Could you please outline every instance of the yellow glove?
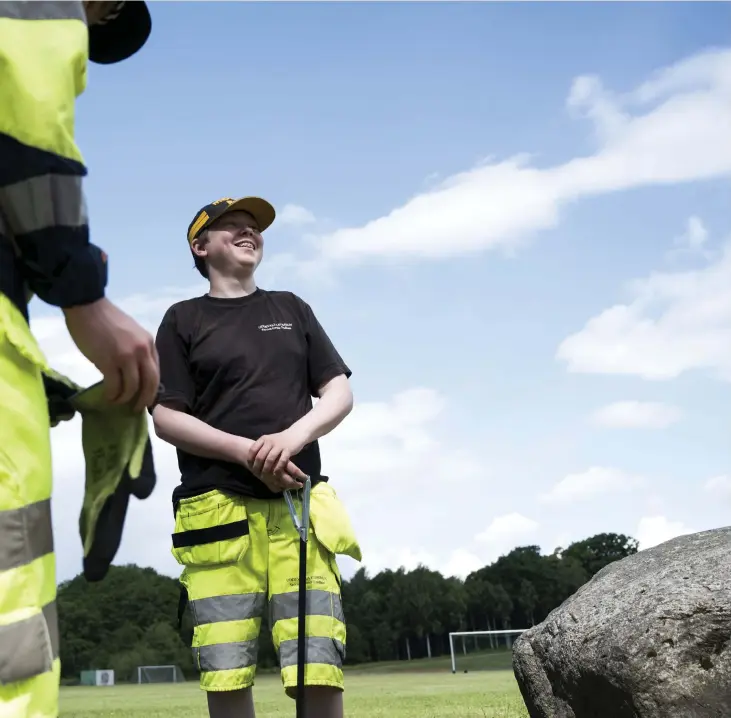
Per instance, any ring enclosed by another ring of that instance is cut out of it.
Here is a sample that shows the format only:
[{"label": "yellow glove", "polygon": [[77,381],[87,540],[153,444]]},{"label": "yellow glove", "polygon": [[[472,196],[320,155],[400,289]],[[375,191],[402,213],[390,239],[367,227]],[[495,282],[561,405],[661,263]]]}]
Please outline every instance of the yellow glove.
[{"label": "yellow glove", "polygon": [[116,406],[106,402],[102,383],[83,389],[58,373],[51,371],[44,376],[51,426],[70,419],[78,412],[82,418],[82,443],[86,465],[85,491],[79,526],[84,552],[83,569],[85,578],[89,581],[103,580],[119,548],[123,531],[130,494],[141,500],[149,497],[155,487],[156,477],[146,412],[136,413],[128,406]]}]

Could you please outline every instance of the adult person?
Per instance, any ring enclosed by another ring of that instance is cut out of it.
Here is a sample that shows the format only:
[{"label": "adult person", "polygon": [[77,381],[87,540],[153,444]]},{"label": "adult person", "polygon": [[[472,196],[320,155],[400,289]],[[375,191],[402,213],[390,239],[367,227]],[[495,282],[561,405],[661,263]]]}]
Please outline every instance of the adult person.
[{"label": "adult person", "polygon": [[156,337],[163,389],[152,414],[157,435],[177,448],[182,483],[173,492],[175,519],[173,554],[183,567],[181,577],[194,621],[193,651],[212,718],[254,718],[252,690],[256,668],[257,640],[267,601],[273,637],[286,693],[294,698],[297,679],[296,652],[299,539],[281,492],[300,489],[305,476],[311,477],[311,530],[307,558],[307,664],[305,674],[307,716],[342,718],[345,629],[336,552],[361,560],[360,550],[344,508],[322,472],[318,439],[333,430],[351,411],[353,400],[349,380],[351,373],[307,303],[291,292],[263,290],[256,285],[255,273],[263,257],[263,233],[276,218],[272,204],[258,197],[219,199],[197,211],[186,234],[196,267],[209,283],[208,293],[172,305],[165,314]]},{"label": "adult person", "polygon": [[55,718],[58,714],[59,673],[55,562],[50,507],[52,485],[49,410],[42,377],[46,361],[29,327],[28,303],[33,295],[63,311],[68,329],[77,347],[102,373],[108,399],[121,405],[133,403],[138,413],[153,402],[160,380],[153,339],[146,331],[105,297],[108,257],[90,241],[82,184],[86,169],[75,140],[74,109],[76,98],[85,89],[87,62],[111,63],[121,61],[140,50],[150,33],[151,19],[144,3],[70,2],[0,2],[0,312],[0,639],[0,714],[5,718]]}]

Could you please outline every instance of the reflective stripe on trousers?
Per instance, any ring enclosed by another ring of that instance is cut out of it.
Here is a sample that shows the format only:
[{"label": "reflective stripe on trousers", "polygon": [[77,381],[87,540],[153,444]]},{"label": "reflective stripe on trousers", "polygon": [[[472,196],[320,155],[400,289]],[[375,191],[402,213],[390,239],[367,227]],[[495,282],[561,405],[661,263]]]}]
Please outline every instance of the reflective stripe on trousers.
[{"label": "reflective stripe on trousers", "polygon": [[58,685],[60,670],[56,605],[56,583],[50,501],[52,486],[50,440],[47,405],[40,370],[45,362],[22,315],[5,295],[0,294],[0,426],[3,432],[0,447],[0,717],[5,718],[55,718],[58,714]]},{"label": "reflective stripe on trousers", "polygon": [[[196,625],[227,622],[257,618],[262,616],[266,603],[266,595],[262,593],[249,593],[218,596],[190,601],[190,606]],[[219,671],[241,669],[256,665],[258,639],[211,644],[193,648],[194,659],[201,671]],[[342,667],[342,659],[345,654],[345,647],[341,640],[320,636],[306,636],[306,662],[326,664]],[[311,589],[307,591],[307,616],[323,616],[333,618],[344,623],[344,615],[340,596],[327,591]],[[272,626],[281,620],[296,619],[298,610],[298,591],[272,596],[270,605]],[[279,647],[280,668],[297,665],[297,638],[282,641]]]}]

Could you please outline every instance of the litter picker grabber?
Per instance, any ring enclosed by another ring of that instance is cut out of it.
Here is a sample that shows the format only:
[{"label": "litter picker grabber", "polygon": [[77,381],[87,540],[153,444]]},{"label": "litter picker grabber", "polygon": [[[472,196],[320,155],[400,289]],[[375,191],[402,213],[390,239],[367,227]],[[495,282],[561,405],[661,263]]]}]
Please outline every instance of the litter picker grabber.
[{"label": "litter picker grabber", "polygon": [[307,548],[309,525],[311,479],[306,477],[302,491],[301,517],[298,517],[294,502],[290,491],[284,491],[284,497],[287,503],[289,512],[300,539],[298,598],[298,620],[296,713],[296,718],[305,718],[305,689],[306,641],[306,629],[305,625],[307,588],[306,584],[307,572]]}]

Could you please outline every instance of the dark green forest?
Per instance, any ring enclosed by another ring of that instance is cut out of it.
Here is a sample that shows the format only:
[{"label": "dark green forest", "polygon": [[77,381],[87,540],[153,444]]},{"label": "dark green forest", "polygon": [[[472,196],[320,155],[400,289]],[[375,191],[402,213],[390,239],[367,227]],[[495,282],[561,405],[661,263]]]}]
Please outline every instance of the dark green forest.
[{"label": "dark green forest", "polygon": [[[448,633],[453,631],[526,628],[539,622],[607,564],[637,552],[637,542],[628,536],[609,533],[599,534],[543,556],[538,546],[520,546],[462,580],[420,566],[412,571],[386,570],[370,577],[362,568],[342,587],[348,629],[347,663],[360,664],[374,661],[415,659],[449,653]],[[196,675],[189,648],[193,630],[187,617],[178,630],[178,580],[159,574],[152,569],[130,565],[113,567],[102,582],[90,584],[81,575],[59,586],[58,599],[63,677],[69,682],[78,678],[82,669],[113,668],[118,681],[131,680],[140,665],[177,665],[191,678]],[[275,667],[276,660],[267,624],[263,622],[260,642],[259,667]]]}]

